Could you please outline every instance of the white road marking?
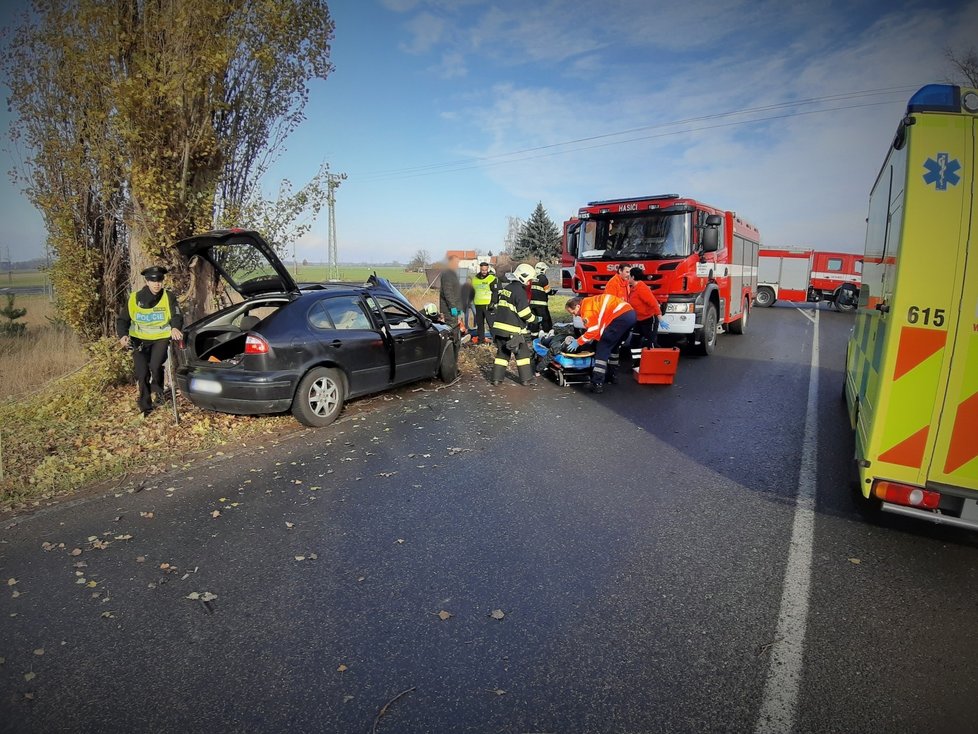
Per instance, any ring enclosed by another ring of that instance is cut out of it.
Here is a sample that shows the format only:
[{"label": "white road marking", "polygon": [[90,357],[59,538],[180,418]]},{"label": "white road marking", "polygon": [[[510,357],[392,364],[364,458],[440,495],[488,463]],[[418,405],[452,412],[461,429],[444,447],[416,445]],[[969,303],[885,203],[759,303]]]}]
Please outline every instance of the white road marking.
[{"label": "white road marking", "polygon": [[807,310],[804,310],[799,307],[795,306],[796,310],[807,318],[814,323],[818,322],[817,321],[818,307],[816,306],[814,312],[815,316],[811,315]]},{"label": "white road marking", "polygon": [[793,730],[800,689],[809,601],[814,530],[816,489],[818,372],[819,366],[819,310],[814,310],[810,377],[795,511],[777,627],[760,710],[754,734],[784,734]]}]

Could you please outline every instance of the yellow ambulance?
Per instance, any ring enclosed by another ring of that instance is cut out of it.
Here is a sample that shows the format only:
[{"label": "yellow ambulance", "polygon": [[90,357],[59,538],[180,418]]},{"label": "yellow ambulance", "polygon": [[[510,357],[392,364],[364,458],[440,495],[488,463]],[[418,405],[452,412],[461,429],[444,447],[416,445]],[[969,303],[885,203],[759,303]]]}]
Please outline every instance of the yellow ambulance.
[{"label": "yellow ambulance", "polygon": [[863,505],[870,509],[882,509],[929,520],[978,529],[978,210],[975,205],[978,123],[978,89],[932,84],[912,95],[870,196],[863,274],[856,322],[847,347],[845,393],[851,425],[855,431],[855,452]]}]

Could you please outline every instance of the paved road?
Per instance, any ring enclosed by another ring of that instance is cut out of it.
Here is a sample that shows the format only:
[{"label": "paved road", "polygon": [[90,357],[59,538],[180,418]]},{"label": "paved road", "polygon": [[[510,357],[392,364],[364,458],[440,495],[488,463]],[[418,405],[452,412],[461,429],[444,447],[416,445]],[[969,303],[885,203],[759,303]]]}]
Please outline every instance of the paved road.
[{"label": "paved road", "polygon": [[[602,397],[548,384],[528,390],[509,382],[494,390],[475,374],[446,390],[431,382],[351,407],[337,425],[254,446],[211,463],[5,524],[0,537],[0,580],[17,579],[0,594],[0,728],[11,731],[190,731],[459,732],[862,732],[973,731],[978,715],[978,534],[893,519],[878,527],[862,521],[849,498],[847,459],[852,448],[839,398],[844,344],[852,318],[832,311],[778,307],[756,311],[747,336],[721,336],[715,358],[684,358],[673,387],[611,386]],[[805,419],[812,376],[819,387],[810,404],[816,428],[806,438]],[[209,603],[185,598],[193,592],[217,594]],[[811,369],[817,319],[819,368]]]}]

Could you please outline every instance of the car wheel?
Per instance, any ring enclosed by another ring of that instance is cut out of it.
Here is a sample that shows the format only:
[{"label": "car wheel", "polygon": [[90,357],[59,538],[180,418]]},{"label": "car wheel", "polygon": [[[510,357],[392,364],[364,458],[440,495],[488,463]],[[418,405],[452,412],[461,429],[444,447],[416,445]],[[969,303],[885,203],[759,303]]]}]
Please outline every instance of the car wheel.
[{"label": "car wheel", "polygon": [[750,312],[750,302],[749,298],[745,298],[743,308],[742,317],[739,319],[730,323],[729,329],[731,333],[741,335],[745,333],[747,329]]},{"label": "car wheel", "polygon": [[776,301],[773,290],[767,287],[760,287],[755,296],[755,303],[761,307],[771,307]]},{"label": "car wheel", "polygon": [[344,402],[345,394],[343,378],[338,370],[324,367],[318,367],[309,371],[300,382],[293,400],[291,412],[300,423],[312,427],[320,427],[328,425],[334,421],[341,411]]},{"label": "car wheel", "polygon": [[439,379],[446,383],[452,383],[458,376],[458,351],[453,343],[445,349],[439,366],[438,375]]},{"label": "car wheel", "polygon": [[717,336],[717,326],[718,318],[716,306],[711,302],[706,305],[703,318],[703,324],[700,343],[696,349],[697,353],[703,356],[707,356],[713,354],[715,348]]}]

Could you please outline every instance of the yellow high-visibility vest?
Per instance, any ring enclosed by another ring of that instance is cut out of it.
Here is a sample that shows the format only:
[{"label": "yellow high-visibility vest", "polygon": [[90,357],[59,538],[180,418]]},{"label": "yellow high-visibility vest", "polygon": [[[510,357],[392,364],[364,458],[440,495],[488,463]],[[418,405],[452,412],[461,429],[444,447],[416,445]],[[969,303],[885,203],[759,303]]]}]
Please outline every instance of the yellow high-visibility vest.
[{"label": "yellow high-visibility vest", "polygon": [[149,308],[139,307],[137,301],[137,292],[130,293],[128,304],[128,310],[130,318],[129,336],[145,341],[151,341],[169,338],[171,330],[170,323],[172,316],[169,293],[165,291],[156,306]]}]

